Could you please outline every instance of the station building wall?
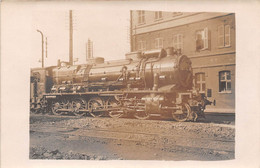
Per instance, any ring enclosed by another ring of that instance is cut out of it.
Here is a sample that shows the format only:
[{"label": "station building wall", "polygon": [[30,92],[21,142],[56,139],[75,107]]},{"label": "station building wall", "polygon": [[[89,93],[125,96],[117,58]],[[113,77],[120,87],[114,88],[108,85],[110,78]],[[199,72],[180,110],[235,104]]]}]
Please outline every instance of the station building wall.
[{"label": "station building wall", "polygon": [[[138,11],[132,11],[132,51],[149,50],[157,48],[161,48],[174,47],[181,48],[182,53],[190,58],[192,62],[194,79],[194,86],[202,93],[206,93],[207,89],[211,89],[211,100],[216,99],[216,106],[208,106],[206,111],[213,112],[222,112],[235,113],[235,60],[236,56],[235,47],[235,14],[231,13],[215,14],[210,12],[208,16],[207,13],[186,13],[178,15],[176,19],[172,19],[172,12],[162,12],[162,16],[161,20],[154,20],[154,12],[149,11],[145,13],[145,23],[138,24]],[[198,40],[201,36],[204,38],[202,42]],[[185,24],[176,24],[176,22]],[[175,27],[170,26],[175,24]]]}]

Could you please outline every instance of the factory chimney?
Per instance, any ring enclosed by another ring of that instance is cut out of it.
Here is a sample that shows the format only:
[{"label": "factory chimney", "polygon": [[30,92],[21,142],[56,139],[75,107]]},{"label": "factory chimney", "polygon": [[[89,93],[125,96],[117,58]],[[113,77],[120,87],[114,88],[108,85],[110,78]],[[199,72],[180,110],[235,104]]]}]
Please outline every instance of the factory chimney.
[{"label": "factory chimney", "polygon": [[88,41],[86,45],[86,59],[88,62],[88,60],[93,58],[93,43],[89,38]]}]

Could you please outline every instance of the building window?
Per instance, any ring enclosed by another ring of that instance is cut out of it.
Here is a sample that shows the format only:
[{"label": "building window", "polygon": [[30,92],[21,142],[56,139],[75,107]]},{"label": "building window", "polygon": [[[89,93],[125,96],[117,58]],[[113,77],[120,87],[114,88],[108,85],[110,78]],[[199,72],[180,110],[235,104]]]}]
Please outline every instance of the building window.
[{"label": "building window", "polygon": [[205,73],[196,73],[195,76],[195,87],[198,91],[199,89],[199,93],[205,93],[206,87],[205,77]]},{"label": "building window", "polygon": [[196,51],[200,51],[203,50],[208,49],[208,40],[209,42],[208,35],[208,28],[204,28],[203,30],[200,30],[196,32]]},{"label": "building window", "polygon": [[156,38],[155,41],[155,48],[158,49],[163,48],[163,39],[161,38]]},{"label": "building window", "polygon": [[141,24],[145,23],[145,11],[141,11],[143,10],[139,11],[138,12],[138,23]]},{"label": "building window", "polygon": [[183,14],[182,12],[172,12],[172,16],[174,17],[179,16]]},{"label": "building window", "polygon": [[173,35],[173,46],[175,49],[179,49],[183,50],[183,35],[181,34],[175,34],[177,35]]},{"label": "building window", "polygon": [[222,71],[220,72],[219,73],[219,92],[227,93],[231,93],[231,72],[229,71]]},{"label": "building window", "polygon": [[155,20],[159,20],[162,19],[162,11],[156,11],[155,14]]},{"label": "building window", "polygon": [[141,51],[145,51],[146,49],[146,41],[142,41],[142,40],[138,42],[138,50]]},{"label": "building window", "polygon": [[222,25],[218,27],[218,46],[221,47],[229,47],[230,45],[230,25]]}]

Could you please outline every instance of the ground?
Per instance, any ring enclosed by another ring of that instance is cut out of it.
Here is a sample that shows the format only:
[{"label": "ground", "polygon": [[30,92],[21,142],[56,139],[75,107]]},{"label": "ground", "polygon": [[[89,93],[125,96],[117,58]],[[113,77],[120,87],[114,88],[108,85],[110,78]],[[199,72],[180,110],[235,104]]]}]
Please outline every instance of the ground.
[{"label": "ground", "polygon": [[114,119],[106,117],[97,118],[87,117],[59,116],[49,115],[31,114],[30,119],[30,159],[47,159],[104,160],[225,160],[234,159],[235,133],[234,116],[207,115],[207,120],[195,122],[177,122],[170,120],[160,120],[156,119],[150,120],[139,120],[131,118],[126,118]]}]

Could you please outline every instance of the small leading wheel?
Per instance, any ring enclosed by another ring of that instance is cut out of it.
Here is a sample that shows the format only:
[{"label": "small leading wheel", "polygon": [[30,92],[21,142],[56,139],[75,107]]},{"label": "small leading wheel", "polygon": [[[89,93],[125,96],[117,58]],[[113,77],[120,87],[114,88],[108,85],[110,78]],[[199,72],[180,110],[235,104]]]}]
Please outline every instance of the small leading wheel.
[{"label": "small leading wheel", "polygon": [[134,117],[138,119],[145,120],[150,118],[149,112],[148,114],[145,110],[141,110],[143,111],[137,111],[134,113]]},{"label": "small leading wheel", "polygon": [[76,116],[83,116],[85,113],[81,111],[79,111],[85,109],[86,105],[86,104],[85,100],[81,99],[77,99],[72,101],[73,114]]},{"label": "small leading wheel", "polygon": [[184,103],[181,105],[181,109],[179,110],[175,110],[177,111],[172,112],[172,116],[174,120],[181,122],[187,121],[189,118],[191,114],[191,109],[189,105],[190,104]]},{"label": "small leading wheel", "polygon": [[[123,111],[121,111],[119,110],[120,102],[118,101],[114,98],[109,98],[106,102],[106,107],[108,110],[106,111],[108,111],[108,115],[112,118],[119,118],[123,116]],[[109,109],[113,108],[114,108],[113,110],[109,110]]]},{"label": "small leading wheel", "polygon": [[56,115],[62,115],[63,113],[64,112],[58,110],[61,109],[62,107],[62,106],[60,102],[53,102],[52,105],[51,109],[53,114]]},{"label": "small leading wheel", "polygon": [[91,98],[88,103],[88,107],[90,115],[94,117],[100,117],[104,115],[104,105],[102,99],[101,99],[98,97],[93,97],[95,98]]}]

